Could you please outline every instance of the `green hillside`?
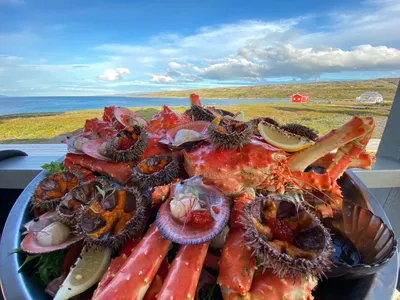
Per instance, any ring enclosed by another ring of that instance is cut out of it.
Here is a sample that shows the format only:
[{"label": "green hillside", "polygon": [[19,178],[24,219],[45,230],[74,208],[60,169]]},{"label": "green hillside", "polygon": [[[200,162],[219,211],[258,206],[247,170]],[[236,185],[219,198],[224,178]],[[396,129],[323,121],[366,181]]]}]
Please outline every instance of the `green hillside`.
[{"label": "green hillside", "polygon": [[355,100],[356,97],[367,91],[373,91],[378,92],[383,96],[384,100],[392,101],[399,81],[397,78],[382,79],[359,81],[326,82],[306,83],[288,84],[257,86],[245,86],[225,88],[201,89],[178,91],[171,91],[150,93],[145,96],[152,97],[182,97],[187,98],[190,93],[197,93],[203,98],[240,98],[244,99],[271,98],[283,99],[288,98],[295,93],[304,93],[309,95],[311,100]]}]

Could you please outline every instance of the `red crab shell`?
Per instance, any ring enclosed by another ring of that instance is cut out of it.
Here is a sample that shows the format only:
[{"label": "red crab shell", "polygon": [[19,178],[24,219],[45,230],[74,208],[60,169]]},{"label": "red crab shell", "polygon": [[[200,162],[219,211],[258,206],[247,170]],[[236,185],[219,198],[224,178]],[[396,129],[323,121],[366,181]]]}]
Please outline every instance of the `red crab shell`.
[{"label": "red crab shell", "polygon": [[[287,170],[280,164],[286,162],[287,154],[281,150],[275,148],[266,143],[256,139],[252,139],[250,143],[245,145],[239,152],[237,149],[215,150],[211,144],[204,144],[200,147],[190,152],[184,152],[185,164],[185,169],[190,176],[197,176],[202,175],[206,184],[213,184],[226,194],[234,195],[242,191],[244,187],[279,186],[280,177],[271,180],[269,174],[274,173],[283,173]],[[278,181],[276,182],[268,182],[270,181]]]},{"label": "red crab shell", "polygon": [[[64,162],[64,166],[68,169],[84,172],[90,171],[99,173],[104,175],[109,176],[115,180],[120,183],[126,183],[130,179],[131,173],[131,169],[134,163],[120,163],[104,161],[95,159],[86,155],[67,154]],[[87,173],[87,177],[92,179],[93,177],[88,174]]]},{"label": "red crab shell", "polygon": [[93,118],[95,119],[86,120],[83,132],[88,133],[97,133],[100,137],[105,139],[110,138],[115,135],[116,135],[118,131],[109,123],[98,119],[99,118]]},{"label": "red crab shell", "polygon": [[164,145],[158,142],[164,138],[167,132],[171,129],[179,125],[186,123],[191,122],[190,118],[188,116],[179,114],[173,111],[168,107],[164,105],[163,110],[156,114],[149,123],[149,125],[146,129],[149,135],[149,140],[148,145],[141,157],[141,159],[144,159],[154,155],[164,154],[169,152],[168,148]]},{"label": "red crab shell", "polygon": [[168,106],[164,105],[163,110],[155,115],[149,123],[147,130],[151,136],[155,139],[159,139],[163,138],[166,132],[170,129],[176,126],[184,123],[191,122],[191,119],[186,115],[182,115],[175,112],[171,110]]}]

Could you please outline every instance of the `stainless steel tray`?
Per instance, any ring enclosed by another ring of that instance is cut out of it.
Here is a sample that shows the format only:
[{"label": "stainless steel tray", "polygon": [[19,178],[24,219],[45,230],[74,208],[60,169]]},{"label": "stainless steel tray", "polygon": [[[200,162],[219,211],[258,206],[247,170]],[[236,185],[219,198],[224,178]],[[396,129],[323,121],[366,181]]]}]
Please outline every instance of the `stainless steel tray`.
[{"label": "stainless steel tray", "polygon": [[[17,271],[22,262],[20,255],[14,254],[9,254],[12,249],[19,247],[21,240],[20,229],[24,223],[31,219],[30,212],[28,205],[31,194],[40,180],[45,176],[43,172],[36,176],[32,181],[25,189],[15,203],[8,217],[2,236],[0,258],[0,280],[4,297],[7,300],[20,300],[24,299],[29,300],[51,299],[47,294],[30,280],[29,275],[23,272],[19,273]],[[375,299],[390,300],[395,290],[397,282],[399,265],[397,251],[392,259],[374,275],[355,280],[327,280],[320,283],[315,293],[315,299],[333,300],[360,299]],[[376,215],[380,216],[389,227],[391,227],[388,219],[379,203],[365,186],[351,171],[347,171],[339,181],[341,187],[345,198],[373,211]]]}]

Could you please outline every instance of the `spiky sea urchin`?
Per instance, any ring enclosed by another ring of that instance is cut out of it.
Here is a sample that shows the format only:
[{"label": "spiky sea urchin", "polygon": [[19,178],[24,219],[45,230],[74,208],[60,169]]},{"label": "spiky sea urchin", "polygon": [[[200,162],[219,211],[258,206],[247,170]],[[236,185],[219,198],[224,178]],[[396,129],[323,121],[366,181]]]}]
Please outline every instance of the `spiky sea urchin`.
[{"label": "spiky sea urchin", "polygon": [[245,230],[244,236],[246,240],[247,245],[253,250],[253,254],[259,259],[261,265],[264,269],[271,268],[276,276],[283,278],[287,276],[295,278],[305,278],[314,276],[320,278],[329,267],[330,263],[330,256],[332,251],[329,232],[321,223],[318,218],[300,204],[296,204],[284,196],[270,195],[268,196],[260,196],[250,203],[244,209],[244,215],[241,220]]},{"label": "spiky sea urchin", "polygon": [[206,108],[202,107],[198,105],[191,105],[191,107],[190,109],[186,111],[186,114],[190,116],[193,121],[205,121],[210,122],[216,117],[211,111]]},{"label": "spiky sea urchin", "polygon": [[179,164],[176,158],[166,154],[159,155],[155,155],[145,159],[138,163],[132,170],[131,181],[135,184],[141,188],[146,188],[168,184],[169,183],[178,176],[180,171]]},{"label": "spiky sea urchin", "polygon": [[107,247],[116,250],[120,249],[128,239],[133,239],[139,237],[143,232],[148,216],[151,201],[148,195],[144,194],[133,188],[123,188],[110,190],[98,200],[92,202],[83,209],[77,218],[76,228],[76,232],[84,237],[85,244],[96,245]]},{"label": "spiky sea urchin", "polygon": [[245,144],[249,143],[254,132],[254,127],[249,123],[234,121],[228,123],[230,124],[222,123],[217,125],[212,123],[209,126],[207,130],[208,138],[212,145],[217,149],[231,149],[242,148]]},{"label": "spiky sea urchin", "polygon": [[235,114],[229,111],[222,109],[214,109],[214,111],[215,111],[219,114],[223,116],[225,116],[234,117],[235,115]]},{"label": "spiky sea urchin", "polygon": [[87,182],[81,184],[72,189],[71,191],[64,195],[60,203],[57,207],[56,210],[61,222],[62,222],[68,225],[73,225],[77,222],[77,217],[82,209],[91,202],[100,200],[101,195],[101,191],[105,191],[109,190],[112,186],[109,180],[97,178],[98,179]]},{"label": "spiky sea urchin", "polygon": [[257,127],[259,123],[263,122],[271,124],[277,126],[279,126],[279,123],[273,119],[268,117],[258,117],[260,118],[256,118],[251,120],[250,121],[251,124],[252,122],[253,126]]},{"label": "spiky sea urchin", "polygon": [[99,153],[105,156],[110,158],[117,162],[126,162],[134,160],[137,160],[144,151],[147,146],[149,138],[146,130],[142,126],[133,125],[119,132],[111,141],[103,143],[99,149]]},{"label": "spiky sea urchin", "polygon": [[315,141],[319,138],[318,137],[317,131],[316,131],[313,129],[303,125],[296,123],[290,123],[279,127],[287,131],[307,138],[311,140]]},{"label": "spiky sea urchin", "polygon": [[61,171],[48,176],[41,180],[37,186],[32,196],[30,201],[31,205],[35,208],[39,208],[43,212],[48,211],[53,209],[61,202],[61,198],[69,191],[80,183],[81,177],[78,173],[70,171]]},{"label": "spiky sea urchin", "polygon": [[260,136],[260,134],[258,128],[258,124],[262,122],[268,123],[273,125],[275,126],[279,126],[279,123],[273,119],[268,117],[261,117],[250,120],[249,122],[254,128],[254,134]]}]

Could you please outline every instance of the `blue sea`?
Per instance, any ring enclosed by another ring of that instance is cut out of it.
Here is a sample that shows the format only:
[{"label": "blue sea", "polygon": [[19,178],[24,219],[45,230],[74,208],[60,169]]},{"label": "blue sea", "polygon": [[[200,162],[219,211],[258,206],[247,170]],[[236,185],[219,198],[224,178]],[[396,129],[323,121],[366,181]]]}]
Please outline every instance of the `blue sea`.
[{"label": "blue sea", "polygon": [[[58,97],[0,97],[0,115],[16,114],[23,113],[61,112],[94,109],[100,109],[106,106],[140,107],[151,106],[160,106],[164,104],[171,106],[185,106],[189,105],[189,99],[171,98],[134,98],[126,97],[86,96],[78,97],[72,96]],[[226,105],[246,103],[290,102],[289,100],[275,99],[201,99],[203,105]]]}]

